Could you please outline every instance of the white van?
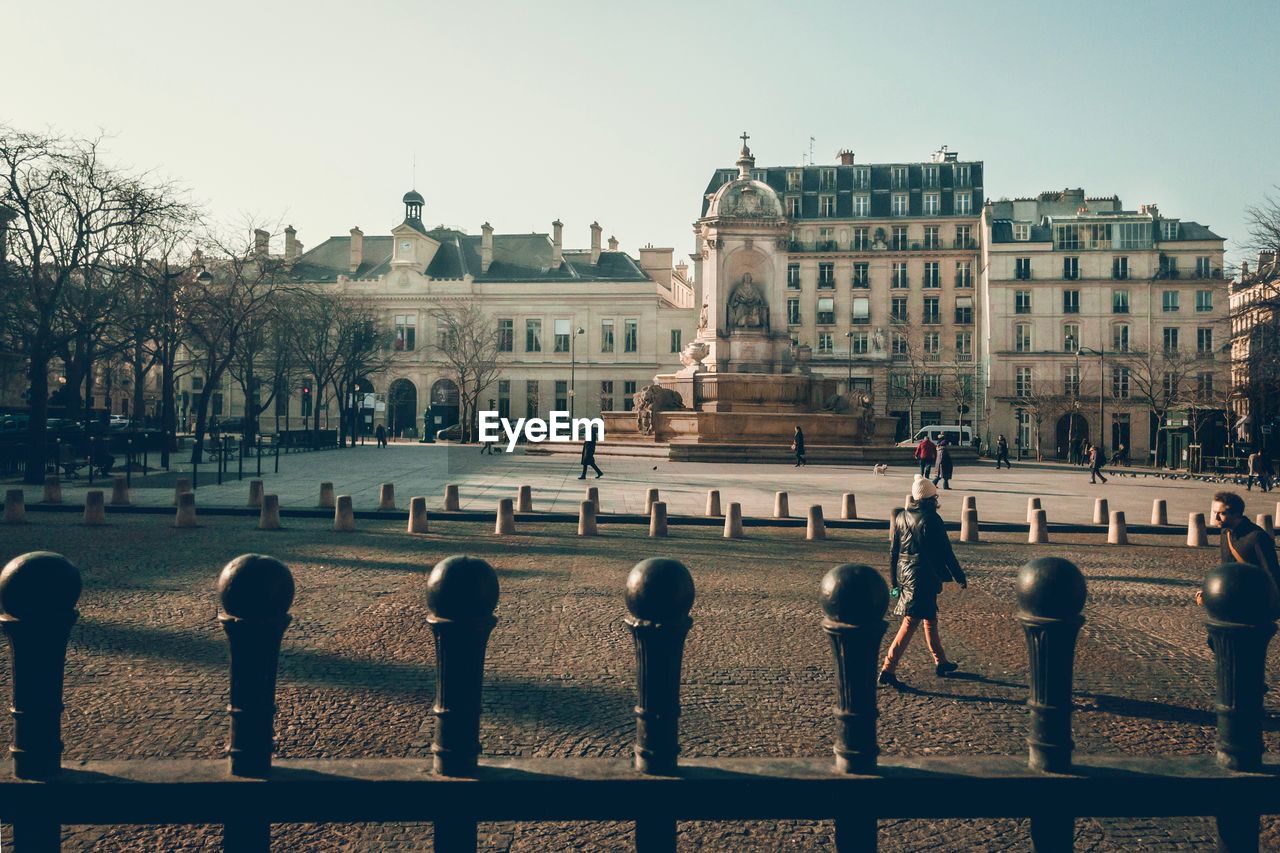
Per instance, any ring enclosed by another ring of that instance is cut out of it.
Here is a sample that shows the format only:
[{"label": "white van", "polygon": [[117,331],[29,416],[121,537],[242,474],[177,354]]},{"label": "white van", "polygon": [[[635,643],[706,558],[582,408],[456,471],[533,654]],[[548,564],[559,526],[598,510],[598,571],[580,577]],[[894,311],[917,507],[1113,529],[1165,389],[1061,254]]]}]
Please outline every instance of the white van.
[{"label": "white van", "polygon": [[960,446],[967,447],[972,445],[972,431],[970,426],[950,425],[933,425],[920,428],[912,438],[899,442],[898,446],[905,447],[914,446],[927,437],[932,437],[936,440],[940,436],[945,438],[949,446]]}]

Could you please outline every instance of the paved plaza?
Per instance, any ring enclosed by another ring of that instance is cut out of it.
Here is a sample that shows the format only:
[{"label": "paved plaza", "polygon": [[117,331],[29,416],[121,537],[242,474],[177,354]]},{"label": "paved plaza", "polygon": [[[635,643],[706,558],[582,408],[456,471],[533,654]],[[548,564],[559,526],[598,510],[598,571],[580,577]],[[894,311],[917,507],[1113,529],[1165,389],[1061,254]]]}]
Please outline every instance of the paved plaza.
[{"label": "paved plaza", "polygon": [[[853,560],[887,568],[884,532],[839,530],[826,542],[808,542],[797,528],[755,527],[744,540],[723,540],[717,528],[674,527],[669,540],[650,540],[640,525],[604,525],[599,539],[578,539],[569,523],[521,523],[516,537],[495,538],[488,523],[434,519],[429,535],[408,536],[401,521],[362,521],[356,533],[336,534],[323,519],[287,519],[285,531],[258,532],[249,518],[206,516],[197,530],[174,530],[166,516],[116,514],[107,528],[85,528],[70,514],[32,513],[28,525],[0,527],[0,560],[43,547],[66,553],[83,571],[84,589],[67,663],[65,758],[220,757],[227,731],[225,638],[215,618],[214,580],[224,562],[244,552],[270,552],[290,564],[299,588],[279,667],[278,753],[287,757],[429,757],[435,656],[423,598],[428,569],[443,556],[466,551],[493,563],[503,587],[487,663],[482,742],[489,756],[627,756],[634,733],[634,652],[622,619],[624,575],[643,556],[674,555],[688,564],[698,587],[684,669],[683,751],[690,756],[831,756],[834,688],[829,647],[820,627],[818,580],[834,564]],[[1011,532],[956,549],[971,578],[968,590],[944,594],[941,625],[949,655],[962,664],[962,677],[938,680],[919,637],[898,672],[910,689],[880,692],[880,745],[886,754],[1025,754],[1027,681],[1026,643],[1013,617],[1015,569],[1032,556],[1059,555],[1077,561],[1089,580],[1089,599],[1077,657],[1075,738],[1079,752],[1201,754],[1213,751],[1212,659],[1193,594],[1217,549],[1189,550],[1168,536],[1136,535],[1128,547],[1097,547],[1097,534],[1062,534],[1051,545],[1029,546]],[[543,501],[576,502],[579,488],[569,459],[540,457],[474,457],[463,463],[438,448],[369,449],[289,458],[276,482],[289,501],[315,503],[310,484],[323,477],[341,481],[338,465],[364,471],[361,481],[395,480],[403,493],[436,492],[446,479],[464,483],[465,503],[488,507],[517,482],[531,482]],[[866,471],[721,468],[606,458],[603,500],[634,510],[650,482],[669,491],[680,512],[701,509],[701,489],[716,484],[761,513],[778,486],[836,509],[832,494],[852,488],[876,515],[896,500],[908,476],[898,470],[879,487]],[[880,822],[884,850],[1029,849],[1028,824],[1014,820]],[[764,821],[749,823],[681,823],[680,848],[730,851],[833,848],[830,822]],[[1081,820],[1077,823],[1078,850],[1204,849],[1214,841],[1211,820]],[[1014,487],[1043,489],[1052,512],[1083,514],[1092,495],[1079,474],[1013,469],[962,473],[983,507],[1012,516],[1023,505]],[[276,849],[430,850],[430,825],[277,825]],[[627,849],[632,827],[613,823],[481,825],[485,850]],[[67,827],[65,850],[197,850],[218,844],[218,827]],[[1211,487],[1117,485],[1112,493],[1140,507],[1153,491],[1200,508]],[[1275,691],[1268,695],[1267,749],[1280,752]],[[242,501],[246,486],[200,489],[201,500]],[[1280,847],[1280,821],[1264,820],[1264,849]],[[12,738],[11,719],[0,716],[0,744]],[[368,484],[352,490],[367,507],[375,498]],[[1280,664],[1280,643],[1272,643],[1269,672]],[[0,695],[8,695],[9,668],[2,666]]]}]

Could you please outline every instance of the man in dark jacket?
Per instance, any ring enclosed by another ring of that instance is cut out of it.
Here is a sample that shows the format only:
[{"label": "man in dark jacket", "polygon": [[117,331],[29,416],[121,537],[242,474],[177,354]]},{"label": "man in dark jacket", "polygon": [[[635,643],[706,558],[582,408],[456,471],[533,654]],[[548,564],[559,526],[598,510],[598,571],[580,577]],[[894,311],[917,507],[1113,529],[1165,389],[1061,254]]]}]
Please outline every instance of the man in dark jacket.
[{"label": "man in dark jacket", "polygon": [[1107,480],[1103,473],[1102,468],[1105,463],[1104,451],[1095,443],[1090,449],[1088,457],[1090,466],[1091,480],[1091,484],[1095,484],[1099,478],[1105,484]]},{"label": "man in dark jacket", "polygon": [[[1280,587],[1280,570],[1273,536],[1244,516],[1245,503],[1237,493],[1224,491],[1213,495],[1213,521],[1221,528],[1220,543],[1220,559],[1222,563],[1247,563],[1267,569]],[[1202,592],[1196,591],[1196,604],[1202,604]]]},{"label": "man in dark jacket", "polygon": [[791,448],[795,455],[796,461],[794,467],[799,467],[807,464],[805,456],[805,438],[801,427],[796,425]]},{"label": "man in dark jacket", "polygon": [[1008,456],[1008,444],[1006,439],[1001,433],[997,439],[995,447],[996,463],[997,470],[999,470],[1002,462],[1006,468],[1012,468]]},{"label": "man in dark jacket", "polygon": [[589,431],[588,436],[583,444],[581,458],[582,472],[578,479],[585,479],[588,467],[595,470],[597,479],[604,474],[595,462],[595,458],[596,440],[593,433]]},{"label": "man in dark jacket", "polygon": [[937,447],[930,436],[926,434],[916,446],[914,454],[920,465],[920,476],[928,478],[931,474],[932,468],[936,460],[937,452]]},{"label": "man in dark jacket", "polygon": [[880,685],[901,686],[895,674],[897,666],[916,629],[923,623],[927,645],[934,659],[936,676],[944,677],[955,671],[959,665],[947,660],[938,631],[937,598],[945,582],[956,582],[963,588],[967,586],[967,579],[954,554],[942,520],[937,512],[937,488],[927,479],[919,476],[913,484],[910,506],[895,518],[890,559],[890,574],[897,601],[893,614],[904,618],[891,645],[878,678]]}]

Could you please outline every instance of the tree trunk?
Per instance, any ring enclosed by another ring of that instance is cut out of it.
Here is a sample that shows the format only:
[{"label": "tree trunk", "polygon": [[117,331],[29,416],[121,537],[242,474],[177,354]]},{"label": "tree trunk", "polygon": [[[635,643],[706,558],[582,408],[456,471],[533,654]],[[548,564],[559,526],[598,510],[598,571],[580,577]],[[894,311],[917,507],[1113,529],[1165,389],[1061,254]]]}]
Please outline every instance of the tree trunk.
[{"label": "tree trunk", "polygon": [[48,371],[49,355],[41,344],[33,347],[28,369],[29,386],[29,413],[28,450],[23,481],[27,484],[35,485],[43,482],[46,461],[47,441],[48,399],[49,394]]},{"label": "tree trunk", "polygon": [[161,364],[161,428],[164,433],[161,446],[161,465],[167,470],[170,464],[170,455],[176,448],[177,418],[174,382],[174,360],[167,347]]}]

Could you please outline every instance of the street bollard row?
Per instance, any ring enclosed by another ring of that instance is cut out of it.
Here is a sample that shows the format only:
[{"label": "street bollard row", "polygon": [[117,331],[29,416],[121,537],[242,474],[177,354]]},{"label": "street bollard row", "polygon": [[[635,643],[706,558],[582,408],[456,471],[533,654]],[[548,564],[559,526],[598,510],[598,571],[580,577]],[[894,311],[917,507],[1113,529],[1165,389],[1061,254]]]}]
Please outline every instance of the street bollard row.
[{"label": "street bollard row", "polygon": [[[61,723],[66,652],[81,590],[80,572],[64,556],[36,551],[13,559],[0,572],[0,625],[12,653],[13,773],[22,780],[51,780],[61,771]],[[230,561],[218,576],[219,620],[230,642],[228,770],[235,777],[265,778],[271,775],[278,661],[296,589],[290,570],[275,558],[250,553]],[[485,657],[499,599],[498,573],[483,559],[458,554],[436,563],[428,578],[424,598],[436,648],[436,724],[431,746],[436,775],[474,778],[482,750],[479,734]],[[1232,562],[1210,571],[1202,587],[1209,644],[1216,659],[1217,763],[1228,770],[1254,772],[1263,769],[1263,701],[1266,652],[1280,614],[1280,596],[1268,570]],[[679,773],[680,684],[685,640],[693,624],[694,582],[684,563],[657,557],[637,563],[625,581],[625,621],[634,639],[637,692],[633,768],[641,774],[667,776]],[[1073,765],[1072,692],[1075,650],[1087,597],[1086,580],[1073,562],[1046,556],[1024,564],[1016,577],[1016,617],[1027,642],[1029,673],[1028,767],[1047,773],[1068,773]],[[834,770],[843,774],[874,774],[878,759],[876,675],[890,593],[881,574],[870,566],[845,563],[830,570],[821,581],[819,600],[835,667]],[[1074,832],[1071,817],[1032,817],[1032,834],[1036,849],[1061,849]],[[451,842],[437,849],[475,849],[475,821],[451,817],[436,826]],[[636,834],[661,847],[675,844],[675,822],[666,818],[640,818]],[[836,819],[838,838],[874,838],[875,818],[854,814]],[[228,822],[229,835],[262,841],[270,834],[266,824]],[[1257,835],[1256,815],[1233,815],[1219,831]]]}]

